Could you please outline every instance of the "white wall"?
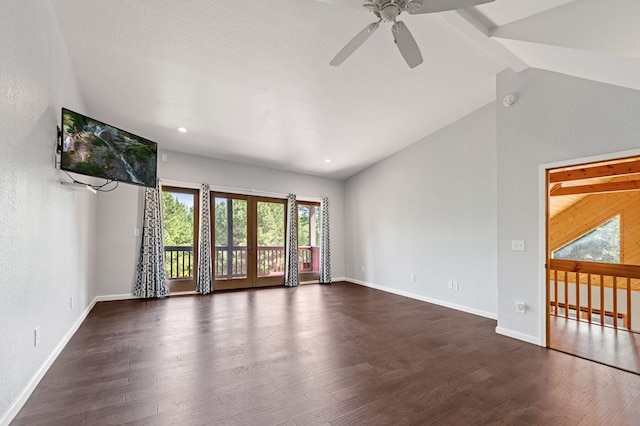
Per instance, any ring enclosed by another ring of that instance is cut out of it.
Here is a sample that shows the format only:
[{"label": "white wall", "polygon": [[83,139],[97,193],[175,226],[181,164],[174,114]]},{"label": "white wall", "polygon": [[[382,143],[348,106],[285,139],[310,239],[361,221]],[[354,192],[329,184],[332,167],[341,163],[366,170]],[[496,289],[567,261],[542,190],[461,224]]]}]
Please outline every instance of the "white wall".
[{"label": "white wall", "polygon": [[[517,74],[508,70],[498,76],[497,100],[509,93],[516,93],[518,101],[508,109],[498,105],[497,112],[498,198],[498,332],[543,344],[544,306],[540,304],[544,280],[541,267],[544,263],[544,250],[539,241],[544,232],[544,221],[540,219],[544,208],[544,197],[541,197],[540,165],[640,148],[640,92],[633,90],[535,69],[530,69]],[[526,252],[511,252],[512,239],[526,240]],[[515,301],[522,301],[528,304],[527,315],[516,314]]]},{"label": "white wall", "polygon": [[[72,69],[49,2],[36,0],[3,2],[0,18],[0,177],[0,404],[0,425],[11,419],[19,405],[20,396],[63,338],[72,328],[92,299],[91,288],[95,250],[94,239],[95,196],[87,192],[77,192],[61,185],[54,161],[56,127],[60,122],[60,108],[64,106],[81,110],[82,104]],[[41,332],[41,343],[34,348],[34,329],[39,325]],[[75,306],[70,309],[70,296],[74,296]]]},{"label": "white wall", "polygon": [[[347,276],[357,281],[395,292],[492,317],[496,315],[496,246],[497,224],[495,106],[490,104],[348,179],[345,186]],[[447,281],[458,281],[460,290],[454,291],[447,287]],[[410,274],[415,274],[415,282],[410,282]]]},{"label": "white wall", "polygon": [[[331,247],[332,277],[345,277],[344,226],[344,185],[343,181],[247,165],[210,158],[169,151],[159,150],[167,155],[167,162],[159,161],[158,175],[161,180],[170,180],[197,184],[208,183],[213,186],[253,189],[260,191],[280,193],[295,193],[299,198],[328,196],[330,205]],[[119,189],[110,193],[102,193],[98,195],[98,264],[96,284],[97,295],[110,295],[131,294],[135,277],[135,267],[138,257],[140,238],[133,235],[134,227],[142,228],[143,189],[128,185],[121,185]]]}]

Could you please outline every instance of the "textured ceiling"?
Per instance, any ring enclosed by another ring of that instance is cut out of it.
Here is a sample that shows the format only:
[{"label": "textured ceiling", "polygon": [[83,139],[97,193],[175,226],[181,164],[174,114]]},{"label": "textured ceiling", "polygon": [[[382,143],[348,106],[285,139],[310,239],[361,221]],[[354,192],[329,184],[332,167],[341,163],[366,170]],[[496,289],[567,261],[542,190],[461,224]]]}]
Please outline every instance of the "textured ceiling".
[{"label": "textured ceiling", "polygon": [[[357,33],[376,19],[358,6],[361,0],[282,0],[278,1],[142,0],[51,0],[86,102],[86,114],[158,142],[161,148],[342,179],[417,141],[495,99],[495,75],[510,66],[518,71],[529,65],[599,79],[623,84],[636,69],[637,32],[630,21],[623,31],[613,19],[625,14],[625,8],[637,9],[632,1],[614,0],[606,4],[615,10],[601,16],[598,1],[536,0],[500,0],[460,12],[402,16],[421,49],[425,62],[411,71],[394,45],[389,25],[384,23],[341,67],[329,67],[329,60]],[[607,37],[567,35],[562,22],[571,21],[572,31],[582,31],[580,15]],[[601,70],[602,54],[623,64],[612,71]],[[568,55],[554,53],[557,48],[582,58],[578,71]],[[617,43],[625,36],[632,45],[625,50]],[[185,135],[175,131],[180,125],[190,129]],[[545,32],[536,31],[541,24]]]}]

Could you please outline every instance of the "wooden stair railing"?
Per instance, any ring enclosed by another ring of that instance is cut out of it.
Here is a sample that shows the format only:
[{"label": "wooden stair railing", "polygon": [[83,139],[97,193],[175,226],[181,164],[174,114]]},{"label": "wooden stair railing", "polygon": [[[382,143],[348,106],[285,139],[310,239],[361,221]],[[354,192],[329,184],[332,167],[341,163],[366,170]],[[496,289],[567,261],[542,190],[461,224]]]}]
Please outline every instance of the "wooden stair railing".
[{"label": "wooden stair railing", "polygon": [[[600,324],[604,326],[606,317],[612,317],[614,328],[619,328],[619,321],[624,328],[632,330],[632,280],[640,279],[640,266],[566,260],[551,259],[548,266],[547,282],[551,315],[560,316],[570,319],[569,310],[575,310],[577,321],[585,320],[591,323],[593,314],[600,316]],[[626,312],[619,312],[618,299],[618,289],[626,291]],[[611,299],[612,309],[605,309],[605,287],[612,287]],[[598,287],[599,293],[599,303],[597,307],[592,306],[593,287]],[[586,285],[587,300],[585,305],[581,302],[580,285]],[[569,302],[569,284],[574,284],[575,290],[573,295],[575,299],[574,303]],[[564,302],[559,300],[559,283],[562,283]],[[564,315],[559,315],[560,308],[564,311]]]}]

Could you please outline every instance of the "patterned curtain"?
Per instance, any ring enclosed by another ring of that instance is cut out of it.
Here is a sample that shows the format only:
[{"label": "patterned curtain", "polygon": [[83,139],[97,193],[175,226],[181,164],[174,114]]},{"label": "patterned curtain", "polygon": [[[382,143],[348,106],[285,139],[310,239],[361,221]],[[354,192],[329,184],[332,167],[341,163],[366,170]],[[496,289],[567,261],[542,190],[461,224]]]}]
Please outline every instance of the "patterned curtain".
[{"label": "patterned curtain", "polygon": [[288,205],[286,245],[285,266],[285,286],[295,286],[299,285],[298,263],[298,248],[297,225],[297,202],[295,194],[288,194]]},{"label": "patterned curtain", "polygon": [[208,184],[202,184],[200,192],[201,203],[200,207],[199,228],[198,272],[196,290],[199,294],[207,294],[213,292],[212,279],[211,248],[210,207],[210,193]]},{"label": "patterned curtain", "polygon": [[144,221],[143,225],[142,240],[134,290],[133,294],[138,297],[145,298],[163,297],[168,295],[169,291],[166,280],[164,248],[161,192],[159,182],[157,182],[155,188],[145,188]]},{"label": "patterned curtain", "polygon": [[321,225],[320,258],[320,267],[319,282],[322,284],[331,284],[330,246],[329,217],[329,205],[327,197],[323,197],[321,203]]}]

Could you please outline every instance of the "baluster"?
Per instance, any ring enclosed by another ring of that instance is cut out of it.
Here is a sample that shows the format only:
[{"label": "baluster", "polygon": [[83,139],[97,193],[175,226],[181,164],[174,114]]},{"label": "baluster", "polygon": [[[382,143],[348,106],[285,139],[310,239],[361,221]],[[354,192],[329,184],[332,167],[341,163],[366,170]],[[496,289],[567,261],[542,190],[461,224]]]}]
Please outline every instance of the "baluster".
[{"label": "baluster", "polygon": [[579,272],[576,272],[576,320],[579,321],[581,320],[581,315],[580,296],[580,277]]},{"label": "baluster", "polygon": [[191,269],[192,257],[192,250],[190,249],[188,249],[186,255],[187,253],[187,272],[189,277],[193,276],[192,275]]},{"label": "baluster", "polygon": [[600,274],[600,321],[602,326],[606,325],[605,324],[605,302],[604,281],[604,276]]},{"label": "baluster", "polygon": [[554,313],[557,317],[558,315],[558,301],[559,303],[558,296],[558,271],[554,269],[554,298],[555,306]]},{"label": "baluster", "polygon": [[564,270],[564,292],[565,312],[565,318],[569,318],[569,305],[568,294],[569,296],[568,287],[568,272]]},{"label": "baluster", "polygon": [[170,275],[172,279],[174,277],[173,264],[173,256],[174,252],[172,249],[170,252]]},{"label": "baluster", "polygon": [[235,277],[237,273],[238,263],[238,257],[237,250],[236,250],[232,248],[231,255],[231,274],[230,278],[231,278]]},{"label": "baluster", "polygon": [[165,265],[167,270],[168,278],[172,277],[171,276],[171,253],[165,246],[165,262],[166,264],[168,260],[168,266],[167,264]]},{"label": "baluster", "polygon": [[627,276],[627,310],[626,323],[627,329],[631,330],[631,309],[632,311],[631,299],[632,295],[631,294],[631,278]]},{"label": "baluster", "polygon": [[240,268],[241,266],[240,274],[241,276],[245,276],[247,272],[246,264],[246,260],[248,255],[248,249],[249,248],[245,247],[239,252],[240,258]]},{"label": "baluster", "polygon": [[614,328],[618,329],[617,328],[617,315],[618,311],[617,302],[617,277],[613,275],[613,322]]},{"label": "baluster", "polygon": [[587,290],[588,296],[587,294],[588,300],[588,322],[591,323],[592,321],[592,287],[592,283],[591,276],[590,272],[587,276]]}]

